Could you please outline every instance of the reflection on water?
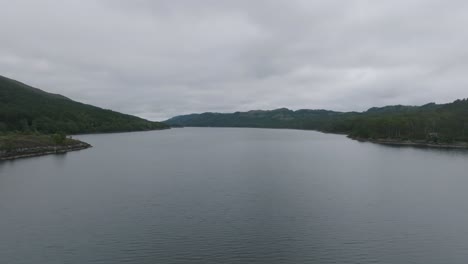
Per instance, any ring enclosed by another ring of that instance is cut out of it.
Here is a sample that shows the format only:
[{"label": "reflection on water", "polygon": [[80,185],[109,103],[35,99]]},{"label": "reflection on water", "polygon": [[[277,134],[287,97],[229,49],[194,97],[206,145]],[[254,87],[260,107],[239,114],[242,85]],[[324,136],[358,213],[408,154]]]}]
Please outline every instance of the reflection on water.
[{"label": "reflection on water", "polygon": [[465,263],[468,258],[468,232],[464,232],[468,218],[468,174],[468,152],[464,150],[435,149],[389,146],[357,142],[340,135],[323,134],[310,131],[220,128],[185,128],[165,131],[100,135],[84,135],[79,138],[95,146],[87,150],[0,163],[0,257],[4,263],[241,263]]},{"label": "reflection on water", "polygon": [[358,143],[376,145],[386,148],[395,148],[399,150],[411,149],[419,151],[424,151],[436,153],[440,153],[444,155],[457,155],[468,156],[468,148],[446,148],[442,147],[438,148],[431,147],[420,145],[422,146],[414,145],[405,145],[383,144],[379,144],[368,142],[360,142]]},{"label": "reflection on water", "polygon": [[64,166],[66,162],[67,152],[63,153],[59,153],[52,155],[51,156],[52,160],[53,160],[55,165],[58,166]]}]

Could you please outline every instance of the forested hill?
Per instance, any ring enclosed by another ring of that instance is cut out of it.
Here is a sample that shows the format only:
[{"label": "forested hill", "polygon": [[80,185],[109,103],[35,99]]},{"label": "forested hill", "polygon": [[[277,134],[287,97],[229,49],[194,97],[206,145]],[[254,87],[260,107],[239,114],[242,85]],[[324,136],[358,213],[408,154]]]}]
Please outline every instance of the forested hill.
[{"label": "forested hill", "polygon": [[133,116],[124,114],[77,102],[61,95],[52,94],[5,77],[0,76],[0,132],[27,132],[56,133],[60,132],[70,134],[106,132],[118,132],[150,130],[169,128],[167,125],[159,122],[153,122]]},{"label": "forested hill", "polygon": [[168,125],[179,126],[222,127],[246,127],[279,128],[308,129],[334,133],[343,133],[355,138],[374,139],[421,140],[443,142],[468,141],[468,101],[464,99],[447,104],[438,104],[432,103],[421,106],[404,106],[400,105],[377,108],[372,108],[364,112],[338,112],[323,110],[301,110],[293,111],[285,108],[268,111],[259,111],[239,112],[227,114],[217,113],[207,113],[178,116],[165,121]]},{"label": "forested hill", "polygon": [[316,129],[320,126],[326,123],[332,118],[342,115],[342,113],[323,110],[302,110],[294,111],[284,108],[268,111],[260,110],[254,110],[246,112],[224,113],[212,113],[194,114],[179,116],[170,119],[164,122],[174,126],[190,126],[213,127],[248,127],[271,128],[288,128],[311,129]]}]

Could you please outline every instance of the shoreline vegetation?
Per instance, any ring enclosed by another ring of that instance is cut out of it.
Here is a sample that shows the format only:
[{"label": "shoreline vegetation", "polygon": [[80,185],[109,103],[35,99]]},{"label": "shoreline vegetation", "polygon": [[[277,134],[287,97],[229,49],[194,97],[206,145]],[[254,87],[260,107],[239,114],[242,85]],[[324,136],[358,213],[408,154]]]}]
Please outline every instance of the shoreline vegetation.
[{"label": "shoreline vegetation", "polygon": [[341,134],[347,135],[349,138],[381,144],[407,146],[441,148],[468,148],[468,98],[445,104],[439,104],[431,103],[420,106],[411,106],[397,105],[371,108],[363,112],[339,112],[319,109],[315,110],[308,109],[292,110],[285,108],[270,110],[253,110],[245,112],[223,113],[216,113],[210,112],[177,116],[165,121],[165,123],[172,126],[193,127],[239,127],[262,128],[282,128],[319,131],[324,133]]},{"label": "shoreline vegetation", "polygon": [[54,154],[60,154],[72,151],[77,151],[93,147],[85,142],[67,137],[63,134],[44,135],[38,134],[31,134],[27,135],[23,134],[7,134],[0,136],[0,161],[39,156]]},{"label": "shoreline vegetation", "polygon": [[159,130],[168,129],[172,127],[237,127],[314,130],[326,133],[343,134],[352,139],[387,145],[423,147],[468,149],[468,100],[464,99],[445,104],[430,103],[422,106],[408,106],[398,105],[372,108],[363,112],[344,112],[303,109],[294,111],[286,108],[271,110],[254,110],[246,112],[224,113],[206,113],[177,116],[163,122],[156,122],[74,101],[62,95],[52,94],[0,75],[0,160],[13,159],[74,151],[88,148],[92,145],[65,136],[65,134],[79,134],[125,132]]},{"label": "shoreline vegetation", "polygon": [[468,143],[464,142],[441,143],[433,142],[408,140],[390,139],[370,139],[348,136],[348,138],[362,142],[368,142],[376,144],[385,145],[398,146],[405,147],[405,146],[409,147],[428,148],[451,149],[468,149]]},{"label": "shoreline vegetation", "polygon": [[46,134],[63,133],[71,135],[78,134],[123,132],[157,130],[170,128],[165,124],[158,122],[150,121],[145,119],[130,115],[117,112],[78,102],[61,95],[49,93],[8,78],[0,76],[0,133],[39,133]]},{"label": "shoreline vegetation", "polygon": [[49,93],[39,89],[6,77],[0,76],[0,160],[11,159],[69,152],[88,148],[92,145],[65,136],[65,135],[103,133],[146,131],[169,129],[170,127],[164,123],[151,121],[139,117],[121,113],[78,102],[62,95]]}]

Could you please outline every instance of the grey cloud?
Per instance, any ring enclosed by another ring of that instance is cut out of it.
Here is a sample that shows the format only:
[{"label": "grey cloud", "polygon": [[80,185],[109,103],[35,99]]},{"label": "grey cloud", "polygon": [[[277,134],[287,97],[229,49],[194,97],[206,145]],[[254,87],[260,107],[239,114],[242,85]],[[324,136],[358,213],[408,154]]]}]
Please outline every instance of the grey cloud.
[{"label": "grey cloud", "polygon": [[35,1],[31,0],[1,1],[0,16],[0,74],[88,103],[156,120],[160,120],[179,114],[208,111],[232,111],[286,107],[294,109],[307,108],[321,108],[348,111],[390,104],[421,104],[434,101],[441,103],[467,97],[468,34],[466,30],[468,5],[465,1],[399,0],[388,2],[364,0],[338,1],[291,0],[267,1],[167,0],[163,1],[137,0],[62,1],[54,0]]}]

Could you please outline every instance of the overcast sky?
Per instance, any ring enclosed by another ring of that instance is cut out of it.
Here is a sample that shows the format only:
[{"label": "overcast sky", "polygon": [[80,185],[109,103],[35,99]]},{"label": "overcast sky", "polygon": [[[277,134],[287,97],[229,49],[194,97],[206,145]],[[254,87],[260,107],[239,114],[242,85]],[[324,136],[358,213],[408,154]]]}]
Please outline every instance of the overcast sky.
[{"label": "overcast sky", "polygon": [[208,111],[225,112],[286,107],[293,109],[365,110],[370,107],[392,104],[407,104],[416,105],[431,102],[445,103],[468,96],[468,1],[398,0],[387,1],[363,0],[225,0],[32,0],[0,0],[0,74],[26,83],[50,92],[59,93],[79,101],[155,120],[163,120],[175,115]]}]

